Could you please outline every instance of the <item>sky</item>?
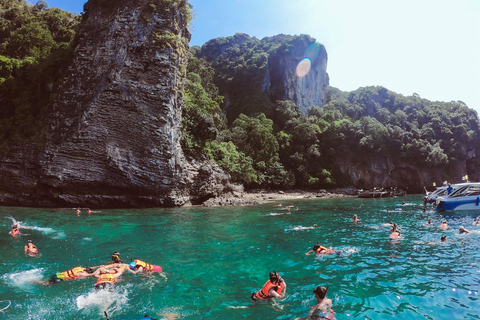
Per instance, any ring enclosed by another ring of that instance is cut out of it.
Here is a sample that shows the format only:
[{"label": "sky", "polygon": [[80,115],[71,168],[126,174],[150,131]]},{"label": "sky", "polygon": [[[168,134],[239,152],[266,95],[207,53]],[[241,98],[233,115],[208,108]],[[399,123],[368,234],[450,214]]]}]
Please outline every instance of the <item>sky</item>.
[{"label": "sky", "polygon": [[[364,86],[382,86],[392,91],[405,95],[417,94],[432,101],[454,101],[461,100],[480,114],[480,0],[188,0],[193,6],[194,18],[191,24],[192,37],[190,45],[202,45],[210,39],[244,33],[259,39],[283,33],[291,35],[308,34],[325,46],[328,54],[328,70],[330,85],[345,91],[351,91]],[[85,0],[44,0],[51,6],[77,13],[82,12]]]}]

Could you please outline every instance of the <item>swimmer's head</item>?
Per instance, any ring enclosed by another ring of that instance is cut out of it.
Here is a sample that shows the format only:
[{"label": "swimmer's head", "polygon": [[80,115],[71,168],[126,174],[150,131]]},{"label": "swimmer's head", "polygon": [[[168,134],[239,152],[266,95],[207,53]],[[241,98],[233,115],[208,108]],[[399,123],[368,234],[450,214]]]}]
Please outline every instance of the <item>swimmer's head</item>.
[{"label": "swimmer's head", "polygon": [[271,272],[270,271],[269,278],[272,283],[273,282],[280,282],[282,279],[279,274],[275,271]]},{"label": "swimmer's head", "polygon": [[444,234],[444,236],[441,236],[441,242],[442,242],[446,241],[446,237],[447,238]]},{"label": "swimmer's head", "polygon": [[313,248],[312,250],[316,251],[316,250],[320,248],[320,245],[317,243],[316,243]]},{"label": "swimmer's head", "polygon": [[33,241],[32,240],[28,240],[27,243],[33,243]]},{"label": "swimmer's head", "polygon": [[18,228],[18,224],[15,224],[11,227],[14,229]]},{"label": "swimmer's head", "polygon": [[90,274],[94,273],[93,269],[87,266],[85,266],[85,271]]},{"label": "swimmer's head", "polygon": [[317,288],[313,290],[313,294],[314,292],[320,299],[324,299],[326,295],[327,291],[327,288],[326,288],[322,286],[318,286]]},{"label": "swimmer's head", "polygon": [[122,263],[122,261],[120,257],[120,253],[117,251],[115,251],[112,255],[111,259],[113,259],[111,260],[117,263]]},{"label": "swimmer's head", "polygon": [[132,262],[128,265],[131,267],[129,268],[133,270],[134,268],[135,270],[136,264],[135,262]]}]

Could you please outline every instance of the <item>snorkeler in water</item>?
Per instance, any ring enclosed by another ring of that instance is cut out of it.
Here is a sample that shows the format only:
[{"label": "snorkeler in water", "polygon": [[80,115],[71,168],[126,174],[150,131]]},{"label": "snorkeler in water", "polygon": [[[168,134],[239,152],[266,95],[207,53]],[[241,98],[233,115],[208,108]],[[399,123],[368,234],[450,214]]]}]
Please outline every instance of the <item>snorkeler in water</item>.
[{"label": "snorkeler in water", "polygon": [[27,245],[25,245],[25,253],[29,254],[30,256],[34,256],[38,254],[39,252],[37,247],[33,242],[32,240],[28,240]]},{"label": "snorkeler in water", "polygon": [[266,301],[271,300],[275,298],[280,299],[284,299],[286,291],[286,284],[282,277],[275,271],[269,273],[269,280],[266,282],[261,290],[251,294],[251,299],[254,301]]},{"label": "snorkeler in water", "polygon": [[84,267],[78,266],[67,271],[54,274],[50,279],[45,281],[39,282],[39,284],[46,285],[52,285],[59,282],[64,281],[86,277],[93,276],[94,271],[93,270],[93,269],[87,266]]},{"label": "snorkeler in water", "polygon": [[95,271],[92,275],[98,278],[95,284],[95,289],[99,290],[104,289],[113,289],[114,286],[117,281],[117,278],[121,276],[122,275],[124,271],[120,269],[115,268],[108,270],[110,269],[103,268],[101,267]]},{"label": "snorkeler in water", "polygon": [[315,255],[322,254],[329,254],[334,253],[336,252],[332,249],[322,246],[317,243],[316,243],[311,250],[304,254],[306,255],[317,254]]}]

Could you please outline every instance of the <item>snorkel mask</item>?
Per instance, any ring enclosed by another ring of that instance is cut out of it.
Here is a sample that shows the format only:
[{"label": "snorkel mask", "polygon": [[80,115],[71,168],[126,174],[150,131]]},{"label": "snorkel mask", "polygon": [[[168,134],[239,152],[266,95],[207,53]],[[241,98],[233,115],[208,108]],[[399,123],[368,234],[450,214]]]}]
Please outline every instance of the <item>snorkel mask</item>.
[{"label": "snorkel mask", "polygon": [[113,253],[111,258],[112,260],[113,261],[117,263],[122,263],[122,261],[120,257],[120,253],[117,251]]}]

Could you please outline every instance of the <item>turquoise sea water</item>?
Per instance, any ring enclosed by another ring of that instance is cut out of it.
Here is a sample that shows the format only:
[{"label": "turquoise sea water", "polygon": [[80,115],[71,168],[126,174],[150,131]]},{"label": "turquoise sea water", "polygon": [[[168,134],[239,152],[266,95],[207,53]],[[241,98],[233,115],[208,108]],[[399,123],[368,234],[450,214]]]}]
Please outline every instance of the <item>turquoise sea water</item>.
[{"label": "turquoise sea water", "polygon": [[[0,312],[0,319],[105,319],[103,311],[107,311],[111,319],[141,319],[146,312],[153,317],[169,319],[293,319],[306,316],[315,301],[312,291],[318,285],[329,286],[328,296],[333,300],[336,319],[480,319],[480,226],[473,225],[473,220],[480,212],[442,214],[431,211],[422,212],[420,194],[400,198],[372,199],[320,199],[283,201],[283,205],[294,205],[299,211],[282,211],[275,207],[279,202],[247,207],[101,210],[88,214],[84,209],[78,216],[74,209],[0,208],[0,227],[4,236],[0,238],[0,309],[11,303],[10,307]],[[113,292],[94,290],[95,277],[62,282],[48,288],[34,282],[48,279],[52,274],[85,264],[93,266],[108,262],[112,253],[118,250],[124,260],[138,259],[163,266],[167,280],[157,274],[142,275],[122,274]],[[250,304],[250,293],[261,289],[273,269],[281,274],[287,283],[287,298],[279,303],[281,309],[268,303]],[[340,251],[344,254],[317,257],[304,255],[316,242]],[[403,239],[391,242],[387,228],[380,225],[390,221],[397,222],[403,229]],[[20,221],[24,226],[37,227],[20,238],[10,237],[12,221]],[[32,239],[41,252],[37,257],[25,256],[23,248],[28,239]],[[438,227],[445,217],[451,227],[443,232]],[[457,233],[460,224],[474,232],[464,235]],[[314,230],[299,230],[294,227],[318,225]],[[448,243],[438,243],[440,235],[447,235]],[[361,223],[352,223],[351,218],[356,213]],[[433,226],[426,226],[427,218],[432,218]],[[235,310],[229,306],[247,306]]]}]

